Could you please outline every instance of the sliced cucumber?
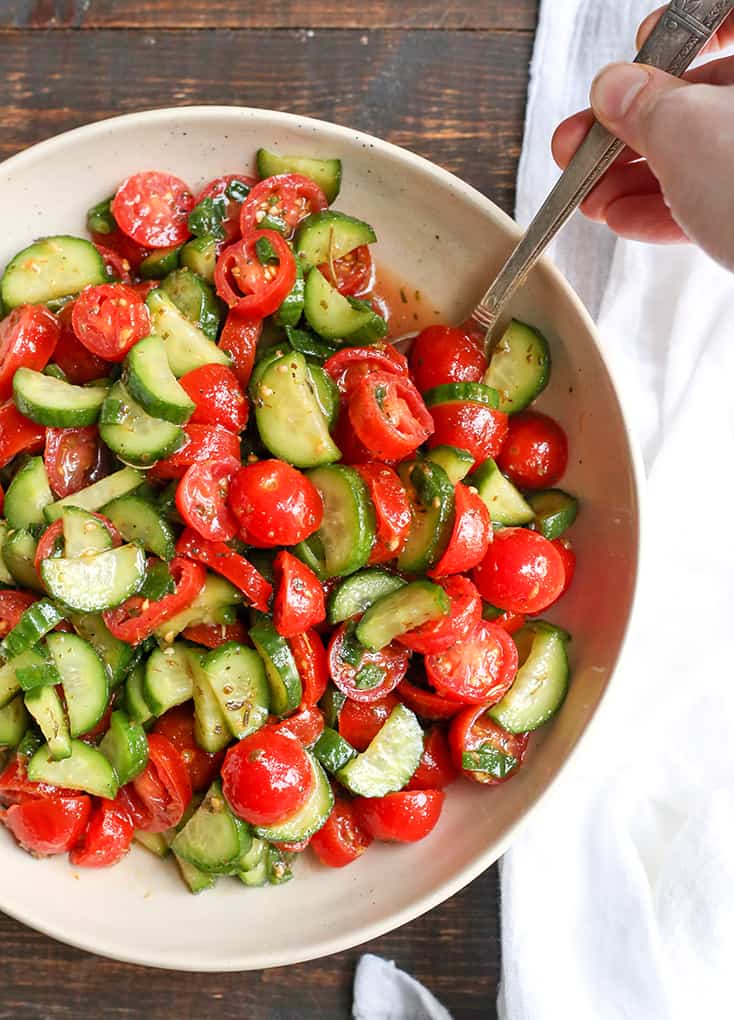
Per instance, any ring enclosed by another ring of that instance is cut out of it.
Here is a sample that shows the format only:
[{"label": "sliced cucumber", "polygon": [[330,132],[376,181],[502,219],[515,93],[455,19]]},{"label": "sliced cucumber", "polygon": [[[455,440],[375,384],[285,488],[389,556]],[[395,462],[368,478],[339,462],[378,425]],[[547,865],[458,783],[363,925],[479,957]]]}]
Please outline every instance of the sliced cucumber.
[{"label": "sliced cucumber", "polygon": [[[61,679],[54,663],[45,645],[39,643],[28,653],[37,657],[36,661],[30,661],[26,660],[26,664],[21,666],[15,665],[16,678],[22,689],[26,692],[44,686],[55,686],[60,685]],[[18,663],[19,659],[14,659],[14,664]]]},{"label": "sliced cucumber", "polygon": [[82,612],[95,613],[119,605],[136,592],[142,584],[145,576],[145,555],[139,545],[128,544],[94,556],[73,559],[65,557],[46,558],[41,565],[42,579],[49,593],[70,608]]},{"label": "sliced cucumber", "polygon": [[229,366],[231,362],[228,354],[211,341],[200,328],[190,321],[163,290],[158,288],[150,292],[146,300],[151,318],[153,332],[164,340],[169,364],[175,376],[180,377],[196,368],[209,364],[220,364]]},{"label": "sliced cucumber", "polygon": [[323,769],[312,753],[306,751],[313,771],[313,787],[310,796],[301,809],[283,822],[270,826],[255,827],[256,835],[270,842],[278,843],[282,842],[293,843],[308,839],[324,825],[333,807],[334,797],[329,781]]},{"label": "sliced cucumber", "polygon": [[337,211],[329,210],[312,214],[301,221],[294,239],[294,245],[300,257],[304,270],[341,258],[358,247],[376,242],[377,238],[372,227],[365,222]]},{"label": "sliced cucumber", "polygon": [[153,560],[148,562],[146,569],[146,576],[143,584],[139,590],[140,597],[145,598],[153,602],[157,602],[165,596],[175,592],[176,586],[167,563],[161,561]]},{"label": "sliced cucumber", "polygon": [[406,583],[402,578],[378,568],[371,568],[353,574],[338,585],[331,593],[328,604],[329,623],[336,624],[363,613],[375,602],[382,597],[403,587]]},{"label": "sliced cucumber", "polygon": [[319,706],[324,716],[326,727],[337,728],[340,713],[346,700],[346,695],[340,690],[329,680],[325,693],[319,701]]},{"label": "sliced cucumber", "polygon": [[304,312],[309,325],[318,335],[327,340],[336,339],[348,341],[350,345],[367,344],[377,341],[387,334],[387,323],[382,317],[375,313],[369,304],[354,298],[343,296],[326,278],[316,266],[306,273],[304,300]]},{"label": "sliced cucumber", "polygon": [[71,743],[71,755],[60,761],[53,761],[47,745],[43,745],[28,762],[27,769],[28,779],[33,782],[41,782],[64,788],[83,791],[92,795],[112,799],[116,796],[119,786],[117,778],[111,765],[99,750],[82,741],[74,739]]},{"label": "sliced cucumber", "polygon": [[533,528],[550,541],[557,539],[574,523],[578,513],[578,502],[575,497],[559,489],[550,489],[531,493],[526,499],[534,513]]},{"label": "sliced cucumber", "polygon": [[182,427],[149,415],[141,405],[134,400],[120,380],[113,384],[102,406],[99,429],[102,440],[122,461],[134,467],[149,467],[158,460],[168,456],[177,450],[187,439]]},{"label": "sliced cucumber", "polygon": [[92,646],[77,635],[57,632],[49,635],[45,641],[61,679],[69,717],[71,736],[76,737],[88,732],[97,724],[106,711],[109,694],[108,683],[103,664]]},{"label": "sliced cucumber", "polygon": [[154,633],[157,638],[167,643],[172,642],[179,633],[188,627],[199,624],[214,624],[231,623],[234,619],[234,607],[243,601],[244,594],[223,578],[213,573],[208,573],[203,588],[188,607],[158,627]]},{"label": "sliced cucumber", "polygon": [[398,570],[412,574],[424,573],[438,562],[448,544],[453,526],[455,513],[454,487],[442,467],[430,461],[403,462],[399,469],[399,473],[408,494],[413,514],[413,518],[407,541],[398,558]]},{"label": "sliced cucumber", "polygon": [[111,211],[112,196],[98,203],[87,211],[86,218],[86,222],[87,228],[90,233],[111,234],[117,229],[117,225]]},{"label": "sliced cucumber", "polygon": [[143,689],[145,670],[143,663],[138,663],[127,678],[125,689],[125,708],[128,715],[142,725],[148,724],[155,718],[153,713],[145,700]]},{"label": "sliced cucumber", "polygon": [[0,568],[0,582],[10,584],[14,582],[22,587],[44,591],[34,565],[35,556],[37,545],[36,540],[30,532],[23,530],[19,530],[10,533],[2,540],[0,567],[5,566],[12,576],[6,579],[2,576]]},{"label": "sliced cucumber", "polygon": [[33,530],[45,525],[44,508],[53,502],[54,498],[50,488],[44,464],[43,457],[31,457],[17,473],[8,488],[5,499],[5,515],[10,528]]},{"label": "sliced cucumber", "polygon": [[98,511],[112,501],[138,488],[145,481],[142,473],[130,467],[125,467],[93,484],[46,507],[44,513],[47,521],[52,522],[60,517],[65,507],[73,506],[92,511]]},{"label": "sliced cucumber", "polygon": [[94,424],[97,420],[106,395],[106,389],[101,386],[77,386],[67,382],[27,368],[19,368],[15,373],[13,380],[13,393],[16,406],[21,413],[38,424],[54,427],[80,427]]},{"label": "sliced cucumber", "polygon": [[192,864],[197,868],[207,873],[221,874],[229,872],[237,862],[243,851],[243,843],[249,835],[248,827],[231,810],[222,792],[221,783],[217,781],[212,784],[202,803],[173,841],[171,848],[179,858]]},{"label": "sliced cucumber", "polygon": [[182,265],[187,267],[209,283],[213,283],[217,256],[217,239],[211,235],[206,235],[199,237],[193,238],[185,244],[181,250],[180,260]]},{"label": "sliced cucumber", "polygon": [[165,346],[163,341],[159,336],[151,335],[137,342],[127,355],[125,380],[129,394],[152,416],[177,424],[185,423],[191,416],[196,406],[183,388],[178,382],[169,365]]},{"label": "sliced cucumber", "polygon": [[36,722],[47,743],[49,755],[55,762],[70,757],[72,752],[69,728],[61,700],[54,686],[40,686],[29,690],[25,695],[25,704],[26,708]]},{"label": "sliced cucumber", "polygon": [[9,631],[0,643],[0,656],[4,659],[12,659],[31,649],[42,638],[52,630],[63,618],[63,613],[49,599],[45,598],[30,605],[22,614],[16,625]]},{"label": "sliced cucumber", "polygon": [[287,640],[280,635],[269,617],[261,615],[257,622],[250,630],[250,637],[264,663],[267,679],[270,686],[270,709],[274,715],[284,715],[298,708],[302,697],[302,686],[296,663]]},{"label": "sliced cucumber", "polygon": [[0,749],[17,747],[22,740],[30,723],[30,719],[22,697],[16,697],[0,709]]},{"label": "sliced cucumber", "polygon": [[475,488],[488,509],[493,523],[505,526],[518,526],[530,523],[534,518],[534,511],[510,480],[503,475],[493,459],[488,458],[466,479],[466,483]]},{"label": "sliced cucumber", "polygon": [[312,378],[303,355],[293,352],[269,362],[258,377],[253,374],[250,390],[254,405],[258,430],[263,443],[275,456],[301,468],[330,463],[339,459],[341,455],[329,434],[327,417],[321,407],[312,387]]},{"label": "sliced cucumber", "polygon": [[308,368],[309,384],[330,429],[334,426],[338,417],[340,408],[340,400],[338,388],[331,377],[320,365],[309,363]]},{"label": "sliced cucumber", "polygon": [[323,159],[298,156],[280,155],[261,147],[256,156],[258,174],[262,179],[279,174],[296,173],[309,178],[317,183],[330,203],[334,201],[340,189],[342,170],[341,160],[335,158]]},{"label": "sliced cucumber", "polygon": [[115,526],[125,540],[131,542],[139,542],[144,548],[162,560],[169,561],[175,554],[175,537],[170,525],[150,500],[139,494],[128,494],[117,499],[106,505],[102,512]]},{"label": "sliced cucumber", "polygon": [[384,595],[368,608],[356,628],[355,634],[360,643],[372,651],[378,651],[388,645],[397,636],[447,615],[450,611],[451,603],[448,595],[440,585],[424,580],[418,580],[410,583],[393,592]]},{"label": "sliced cucumber", "polygon": [[265,840],[254,838],[252,842],[252,849],[245,857],[252,862],[247,866],[241,866],[238,877],[247,887],[260,887],[268,884],[268,865],[270,846]]},{"label": "sliced cucumber", "polygon": [[442,445],[429,450],[426,454],[426,459],[440,466],[445,471],[450,482],[454,485],[463,480],[471,470],[474,464],[474,456],[466,450],[448,445]]},{"label": "sliced cucumber", "polygon": [[308,477],[318,490],[323,504],[323,516],[321,526],[314,537],[323,548],[323,571],[327,577],[344,576],[354,573],[367,564],[375,538],[375,513],[365,484],[356,469],[340,465],[329,465],[316,468],[308,473]]},{"label": "sliced cucumber", "polygon": [[214,887],[217,881],[217,876],[213,874],[208,874],[197,868],[189,862],[178,856],[174,855],[182,877],[190,892],[196,894]]},{"label": "sliced cucumber", "polygon": [[315,359],[320,365],[338,350],[338,345],[334,343],[328,343],[315,336],[310,330],[287,326],[285,330],[288,341],[292,348],[310,359]]},{"label": "sliced cucumber", "polygon": [[314,746],[313,751],[320,764],[330,773],[334,775],[350,761],[358,755],[356,749],[350,744],[334,729],[326,727]]},{"label": "sliced cucumber", "polygon": [[293,327],[298,323],[303,313],[305,289],[305,281],[301,264],[300,258],[296,257],[295,261],[296,267],[296,278],[291,290],[286,296],[274,315],[273,320],[276,325],[286,327]]},{"label": "sliced cucumber", "polygon": [[163,291],[186,318],[201,330],[209,340],[216,341],[221,319],[221,308],[215,293],[208,283],[189,268],[185,267],[172,272],[166,276],[161,285]]},{"label": "sliced cucumber", "polygon": [[215,696],[235,738],[240,739],[254,732],[266,723],[270,704],[270,690],[263,661],[256,651],[235,642],[228,642],[206,655],[203,666]]},{"label": "sliced cucumber", "polygon": [[134,836],[135,841],[157,857],[162,859],[169,855],[170,851],[170,847],[168,841],[168,831],[164,833],[157,832],[153,833],[144,831],[136,830]]},{"label": "sliced cucumber", "polygon": [[121,786],[129,782],[144,770],[148,761],[148,741],[141,724],[119,709],[111,714],[109,729],[99,745],[99,750],[111,764]]},{"label": "sliced cucumber", "polygon": [[64,544],[64,554],[71,558],[92,555],[112,548],[112,538],[108,529],[102,522],[87,511],[80,508],[68,506],[64,508],[62,515]]},{"label": "sliced cucumber", "polygon": [[194,732],[196,743],[205,751],[215,753],[224,749],[231,740],[231,734],[227,720],[212,689],[209,678],[203,667],[204,653],[191,645],[187,650],[193,679],[194,721]]},{"label": "sliced cucumber", "polygon": [[566,646],[568,635],[560,629],[546,622],[538,620],[526,625],[513,636],[520,653],[520,667],[512,686],[501,700],[489,709],[489,715],[502,727],[512,733],[521,733],[535,730],[557,713],[567,694],[569,679],[569,667]]},{"label": "sliced cucumber", "polygon": [[130,670],[139,653],[130,645],[116,638],[109,630],[100,615],[88,613],[70,613],[68,617],[78,635],[92,646],[104,667],[110,690],[117,688]]},{"label": "sliced cucumber", "polygon": [[25,669],[38,669],[47,666],[42,654],[34,649],[29,649],[8,662],[0,666],[0,708],[4,707],[21,691],[21,684],[17,674]]},{"label": "sliced cucumber", "polygon": [[437,405],[454,402],[468,402],[479,403],[494,409],[498,409],[499,399],[496,390],[482,383],[468,382],[442,384],[429,390],[422,395],[425,403],[429,408]]},{"label": "sliced cucumber", "polygon": [[8,310],[25,304],[41,304],[78,293],[85,287],[104,283],[108,280],[103,259],[92,243],[84,239],[69,236],[60,235],[43,238],[16,254],[7,267],[0,283],[0,291],[3,306]]},{"label": "sliced cucumber", "polygon": [[484,379],[485,384],[495,389],[499,395],[499,410],[510,414],[520,411],[530,404],[548,384],[551,367],[549,346],[542,334],[527,324],[513,320],[497,343],[491,357]]},{"label": "sliced cucumber", "polygon": [[402,789],[409,781],[417,768],[423,753],[423,732],[415,714],[403,705],[396,706],[366,750],[346,764],[336,775],[340,782],[354,795],[369,797],[380,797]]},{"label": "sliced cucumber", "polygon": [[182,245],[167,248],[157,249],[141,260],[138,270],[140,277],[146,280],[159,280],[179,268]]},{"label": "sliced cucumber", "polygon": [[6,521],[0,521],[0,586],[13,586],[14,578],[5,559],[5,546],[7,543],[7,538],[9,531],[8,526]]},{"label": "sliced cucumber", "polygon": [[184,703],[193,697],[193,682],[190,659],[187,653],[187,646],[179,642],[162,649],[157,649],[152,652],[145,665],[143,688],[143,696],[154,715],[160,716],[173,707]]}]

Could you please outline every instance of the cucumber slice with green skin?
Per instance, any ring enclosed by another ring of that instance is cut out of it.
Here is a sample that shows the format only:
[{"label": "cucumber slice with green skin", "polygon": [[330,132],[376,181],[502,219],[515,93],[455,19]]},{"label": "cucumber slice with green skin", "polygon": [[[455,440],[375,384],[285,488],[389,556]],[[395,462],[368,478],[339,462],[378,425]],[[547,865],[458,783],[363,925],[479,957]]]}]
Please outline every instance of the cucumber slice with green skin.
[{"label": "cucumber slice with green skin", "polygon": [[378,651],[390,644],[395,637],[447,615],[451,605],[449,597],[440,585],[424,580],[417,580],[379,598],[365,613],[356,628],[355,634],[360,643],[372,651]]},{"label": "cucumber slice with green skin", "polygon": [[324,341],[318,338],[309,330],[287,326],[285,330],[290,346],[296,351],[310,359],[314,359],[321,364],[338,350],[338,345]]},{"label": "cucumber slice with green skin", "polygon": [[[34,564],[37,542],[31,533],[22,529],[7,534],[1,545],[0,574],[0,583],[6,583],[12,585],[14,582],[24,588],[30,588],[37,591],[43,591],[40,580],[35,570]],[[5,579],[2,573],[3,566],[8,570],[11,576]]]},{"label": "cucumber slice with green skin", "polygon": [[14,577],[10,571],[5,559],[5,547],[7,543],[7,538],[9,530],[6,521],[0,521],[0,586],[13,586]]},{"label": "cucumber slice with green skin", "polygon": [[255,650],[234,642],[228,642],[207,654],[203,661],[203,667],[209,679],[211,687],[234,737],[240,739],[256,731],[267,722],[270,703],[270,689],[263,661]]},{"label": "cucumber slice with green skin", "polygon": [[495,346],[483,382],[495,389],[499,396],[499,410],[509,414],[516,413],[529,405],[546,387],[550,378],[551,364],[549,346],[543,335],[531,326],[513,319]]},{"label": "cucumber slice with green skin", "polygon": [[11,629],[0,643],[0,655],[3,659],[11,660],[30,649],[47,634],[64,618],[63,614],[56,605],[48,599],[44,598],[34,603],[25,610],[16,625]]},{"label": "cucumber slice with green skin", "polygon": [[312,469],[307,475],[319,492],[323,505],[322,523],[315,536],[323,549],[323,570],[327,577],[345,576],[355,572],[367,564],[375,538],[375,513],[366,486],[356,470],[342,465],[329,465]]},{"label": "cucumber slice with green skin", "polygon": [[475,488],[480,497],[488,508],[492,522],[504,526],[520,526],[530,523],[534,518],[534,511],[511,481],[504,476],[493,459],[488,458],[466,479],[466,483]]},{"label": "cucumber slice with green skin", "polygon": [[445,471],[450,482],[454,485],[463,480],[471,470],[474,464],[474,457],[467,450],[447,445],[441,445],[426,452],[426,459],[440,466]]},{"label": "cucumber slice with green skin", "polygon": [[27,710],[36,722],[47,743],[49,755],[55,762],[71,756],[71,741],[69,728],[62,703],[55,687],[51,686],[43,686],[34,688],[25,694],[25,705]]},{"label": "cucumber slice with green skin", "polygon": [[499,398],[496,390],[482,383],[465,382],[461,383],[451,383],[440,385],[429,390],[422,396],[427,407],[454,402],[470,402],[479,403],[497,410],[499,403]]},{"label": "cucumber slice with green skin", "polygon": [[5,499],[5,515],[10,528],[17,529],[35,530],[45,525],[44,508],[53,502],[54,498],[48,480],[42,457],[31,457],[18,472],[8,488]]},{"label": "cucumber slice with green skin", "polygon": [[204,652],[190,645],[187,649],[193,680],[194,722],[194,736],[199,747],[211,753],[215,753],[225,748],[232,739],[228,723],[213,692],[208,676],[203,668]]},{"label": "cucumber slice with green skin", "polygon": [[57,557],[44,560],[41,566],[42,580],[48,592],[74,611],[94,613],[119,605],[138,591],[145,578],[145,554],[139,545],[129,544],[92,556],[77,558]]},{"label": "cucumber slice with green skin", "polygon": [[275,324],[281,326],[295,326],[299,321],[303,313],[305,290],[305,279],[300,259],[296,257],[295,261],[296,267],[296,278],[292,289],[284,299],[274,316]]},{"label": "cucumber slice with green skin", "polygon": [[318,761],[329,773],[334,775],[350,761],[358,755],[356,749],[350,744],[334,729],[326,727],[314,746],[313,751]]},{"label": "cucumber slice with green skin", "polygon": [[369,797],[381,797],[400,790],[408,783],[417,768],[423,753],[423,732],[415,714],[401,703],[395,707],[366,750],[353,759],[338,772],[337,778],[354,795]]},{"label": "cucumber slice with green skin", "polygon": [[548,623],[538,620],[526,625],[513,636],[520,653],[520,667],[512,686],[501,700],[489,709],[488,715],[510,733],[521,733],[535,730],[557,713],[567,695],[569,680],[569,668],[566,644],[568,637],[566,632]]},{"label": "cucumber slice with green skin", "polygon": [[30,781],[48,783],[55,786],[86,792],[92,795],[110,799],[114,799],[118,791],[119,783],[111,765],[99,750],[80,740],[71,739],[71,756],[60,761],[54,761],[46,744],[42,745],[29,761],[27,767],[27,776]]},{"label": "cucumber slice with green skin", "polygon": [[111,210],[112,196],[98,203],[87,211],[86,218],[87,229],[90,233],[109,234],[113,233],[117,229],[117,225]]},{"label": "cucumber slice with green skin", "polygon": [[217,882],[218,876],[213,874],[208,874],[197,868],[189,862],[181,858],[177,855],[174,855],[183,880],[192,894],[197,894],[203,891],[213,888]]},{"label": "cucumber slice with green skin", "polygon": [[221,307],[213,290],[206,281],[188,268],[184,267],[168,274],[160,286],[163,291],[186,318],[201,330],[209,340],[216,341],[221,321]]},{"label": "cucumber slice with green skin", "polygon": [[4,749],[17,747],[22,741],[30,723],[30,719],[22,697],[16,697],[0,709],[0,748]]},{"label": "cucumber slice with green skin", "polygon": [[123,681],[139,655],[138,650],[113,636],[99,614],[71,613],[67,616],[78,635],[93,647],[104,667],[110,690],[116,689]]},{"label": "cucumber slice with green skin", "polygon": [[106,711],[109,695],[107,677],[102,662],[92,646],[77,635],[59,632],[48,635],[45,642],[61,679],[69,718],[71,736],[76,737],[88,732],[97,724]]},{"label": "cucumber slice with green skin", "polygon": [[240,873],[252,871],[258,867],[265,860],[268,848],[268,844],[262,839],[252,836],[249,847],[240,857],[238,863]]},{"label": "cucumber slice with green skin", "polygon": [[268,884],[268,846],[263,842],[265,848],[262,858],[255,866],[248,870],[239,872],[238,876],[241,882],[249,887],[261,887]]},{"label": "cucumber slice with green skin", "polygon": [[251,384],[250,389],[254,405],[257,426],[262,442],[273,455],[297,467],[302,468],[331,463],[339,459],[342,455],[329,434],[329,424],[312,387],[312,377],[304,357],[298,353],[292,352],[270,362]]},{"label": "cucumber slice with green skin", "polygon": [[143,688],[145,669],[144,664],[139,663],[128,676],[125,687],[125,709],[130,718],[144,726],[152,721],[155,717],[144,697]]},{"label": "cucumber slice with green skin", "polygon": [[152,601],[158,601],[166,595],[173,594],[175,590],[175,583],[167,564],[163,562],[153,561],[147,564],[145,580],[138,593],[142,598],[146,598]]},{"label": "cucumber slice with green skin", "polygon": [[175,554],[175,536],[169,523],[150,500],[138,494],[129,494],[119,498],[104,506],[102,512],[115,526],[125,540],[129,542],[138,542],[148,551],[162,560],[169,561]]},{"label": "cucumber slice with green skin", "polygon": [[232,622],[233,611],[235,606],[243,601],[243,594],[222,577],[212,573],[208,573],[203,587],[191,604],[180,613],[159,626],[154,633],[157,639],[170,644],[181,631],[196,624],[216,624]]},{"label": "cucumber slice with green skin", "polygon": [[31,725],[29,720],[29,727],[24,734],[16,749],[17,754],[29,759],[40,747],[44,742],[39,732]]},{"label": "cucumber slice with green skin", "polygon": [[165,345],[161,338],[153,334],[137,342],[127,355],[125,381],[129,393],[150,415],[175,424],[185,423],[192,415],[196,406],[183,388],[178,382],[169,365]]},{"label": "cucumber slice with green skin", "polygon": [[185,244],[181,250],[180,260],[182,265],[187,267],[209,283],[213,283],[217,256],[217,239],[210,235],[193,238]]},{"label": "cucumber slice with green skin", "polygon": [[292,863],[296,856],[296,854],[284,851],[277,847],[272,845],[268,847],[267,858],[267,875],[269,884],[274,885],[280,885],[290,881],[293,877]]},{"label": "cucumber slice with green skin", "polygon": [[169,364],[175,376],[180,377],[196,368],[209,364],[231,365],[230,357],[208,338],[202,330],[187,318],[170,297],[160,288],[156,288],[147,296],[146,301],[150,314],[153,332],[164,340]]},{"label": "cucumber slice with green skin", "polygon": [[153,251],[141,261],[138,270],[141,279],[161,279],[179,268],[182,245]]},{"label": "cucumber slice with green skin", "polygon": [[218,779],[212,785],[200,806],[174,839],[171,848],[178,857],[192,864],[203,872],[217,874],[228,873],[242,855],[244,841],[249,848],[249,829],[231,810],[222,792],[221,784]]},{"label": "cucumber slice with green skin", "polygon": [[160,716],[173,707],[184,703],[193,697],[193,681],[190,661],[187,652],[187,646],[182,643],[176,643],[164,649],[157,649],[153,651],[146,662],[142,689],[144,700],[155,716]]},{"label": "cucumber slice with green skin", "polygon": [[320,365],[309,363],[308,368],[309,384],[330,430],[335,424],[340,411],[340,400],[338,388],[331,377]]},{"label": "cucumber slice with green skin", "polygon": [[13,391],[15,404],[21,413],[38,424],[54,427],[81,427],[97,423],[107,390],[101,386],[78,386],[27,368],[20,368],[15,373],[13,380]]},{"label": "cucumber slice with green skin", "polygon": [[294,245],[305,270],[343,257],[358,247],[376,242],[377,238],[373,228],[365,222],[337,211],[329,210],[312,214],[301,221],[295,235]]},{"label": "cucumber slice with green skin", "polygon": [[41,304],[78,293],[85,287],[106,283],[108,279],[103,259],[92,243],[84,239],[63,235],[56,235],[39,240],[16,254],[7,267],[0,283],[0,294],[6,311],[25,304]]},{"label": "cucumber slice with green skin", "polygon": [[[15,665],[16,678],[23,691],[27,691],[44,686],[55,686],[61,684],[61,679],[46,646],[40,642],[25,654],[35,656],[35,660],[26,660],[26,664],[21,666]],[[18,658],[12,661],[17,664]]]},{"label": "cucumber slice with green skin", "polygon": [[65,507],[70,506],[80,507],[89,511],[98,511],[112,501],[138,488],[144,481],[144,477],[141,472],[131,467],[126,467],[77,492],[53,503],[45,508],[44,515],[47,521],[51,523],[61,516]]},{"label": "cucumber slice with green skin", "polygon": [[112,387],[101,408],[99,423],[100,436],[107,446],[124,462],[134,467],[148,467],[176,451],[186,440],[186,435],[180,426],[150,415],[140,404],[136,402],[121,381],[117,381]]},{"label": "cucumber slice with green skin", "polygon": [[112,538],[106,526],[89,512],[80,508],[72,507],[65,507],[62,514],[64,545],[64,554],[71,558],[95,554],[112,548]]},{"label": "cucumber slice with green skin", "polygon": [[400,577],[377,568],[370,568],[352,575],[338,585],[331,593],[328,604],[329,623],[336,624],[365,612],[371,605],[384,596],[405,586],[406,582]]},{"label": "cucumber slice with green skin", "polygon": [[167,833],[152,833],[136,830],[134,836],[135,841],[157,857],[163,859],[170,853],[170,847],[166,837]]},{"label": "cucumber slice with green skin", "polygon": [[281,716],[296,710],[301,702],[302,694],[302,686],[296,663],[287,640],[280,635],[269,617],[262,615],[250,630],[250,637],[263,661],[270,689],[270,709],[273,714]]},{"label": "cucumber slice with green skin", "polygon": [[329,781],[323,769],[312,753],[306,751],[313,771],[313,785],[311,794],[301,809],[283,822],[270,826],[255,827],[255,834],[266,841],[278,843],[282,842],[293,843],[308,839],[324,825],[333,807],[334,797]]},{"label": "cucumber slice with green skin", "polygon": [[21,684],[17,673],[27,669],[38,669],[46,667],[46,662],[42,654],[35,649],[29,649],[8,662],[0,666],[0,709],[5,706],[21,691]]},{"label": "cucumber slice with green skin", "polygon": [[340,713],[346,700],[346,695],[340,690],[329,680],[326,691],[319,702],[319,706],[324,715],[325,722],[327,727],[337,728]]},{"label": "cucumber slice with green skin", "polygon": [[455,513],[454,487],[443,468],[436,463],[422,460],[402,463],[398,470],[410,500],[413,516],[411,527],[406,543],[398,558],[398,569],[409,574],[423,574],[438,562],[448,544],[453,526]]},{"label": "cucumber slice with green skin", "polygon": [[533,528],[550,541],[557,539],[574,523],[578,513],[578,502],[575,497],[559,489],[550,489],[531,493],[526,499],[534,513]]},{"label": "cucumber slice with green skin", "polygon": [[367,303],[354,298],[343,296],[325,277],[315,266],[306,273],[304,300],[304,314],[311,328],[321,337],[327,340],[337,340],[348,341],[350,345],[373,343],[387,334],[387,323],[381,316],[377,315]]},{"label": "cucumber slice with green skin", "polygon": [[261,179],[280,174],[297,173],[309,178],[318,184],[330,204],[334,201],[340,190],[342,170],[341,160],[333,158],[325,159],[298,156],[280,155],[261,147],[257,153],[256,160],[258,173]]},{"label": "cucumber slice with green skin", "polygon": [[119,709],[111,714],[109,729],[99,745],[99,750],[111,764],[121,786],[129,782],[144,770],[148,761],[148,741],[141,724]]}]

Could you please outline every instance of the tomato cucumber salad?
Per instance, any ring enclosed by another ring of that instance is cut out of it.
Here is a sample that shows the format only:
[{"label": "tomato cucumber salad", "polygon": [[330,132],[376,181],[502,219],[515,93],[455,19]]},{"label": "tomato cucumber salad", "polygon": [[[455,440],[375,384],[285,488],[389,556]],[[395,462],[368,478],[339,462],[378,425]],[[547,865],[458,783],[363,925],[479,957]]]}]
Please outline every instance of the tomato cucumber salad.
[{"label": "tomato cucumber salad", "polygon": [[529,407],[549,382],[549,344],[535,328],[513,320],[487,360],[478,331],[433,324],[419,332],[407,358],[388,343],[390,310],[375,288],[372,225],[332,207],[341,186],[341,161],[287,156],[260,149],[256,177],[235,173],[218,177],[197,194],[169,172],[136,172],[87,213],[88,238],[63,235],[38,239],[10,259],[0,281],[0,820],[21,848],[36,856],[67,854],[74,868],[110,866],[123,858],[134,841],[175,862],[192,893],[209,889],[224,875],[251,887],[285,882],[308,846],[327,867],[347,866],[377,840],[413,842],[429,834],[440,818],[446,787],[460,778],[492,788],[514,776],[523,763],[530,734],[559,711],[569,683],[568,633],[539,616],[566,591],[575,568],[566,533],[577,515],[577,500],[558,486],[567,462],[567,438],[558,423]]}]

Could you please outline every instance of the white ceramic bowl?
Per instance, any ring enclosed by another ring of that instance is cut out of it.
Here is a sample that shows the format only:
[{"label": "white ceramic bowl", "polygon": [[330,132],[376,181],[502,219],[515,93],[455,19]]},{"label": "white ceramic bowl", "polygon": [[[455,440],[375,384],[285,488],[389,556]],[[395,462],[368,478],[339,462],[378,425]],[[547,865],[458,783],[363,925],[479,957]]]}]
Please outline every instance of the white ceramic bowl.
[{"label": "white ceramic bowl", "polygon": [[[0,832],[0,908],[23,922],[67,943],[118,959],[157,967],[217,971],[254,969],[292,963],[329,954],[377,936],[408,921],[446,899],[490,866],[509,845],[521,822],[558,777],[601,702],[621,649],[634,596],[638,554],[637,468],[628,430],[592,323],[576,296],[552,266],[542,265],[516,299],[513,312],[540,328],[551,342],[553,377],[540,405],[561,421],[570,436],[571,460],[564,486],[581,496],[583,510],[572,534],[579,564],[573,588],[554,614],[572,633],[573,683],[559,717],[535,738],[524,767],[510,783],[490,790],[461,781],[450,788],[441,820],[431,837],[412,847],[377,845],[345,871],[323,868],[306,859],[298,862],[296,879],[283,888],[247,889],[228,881],[197,897],[187,894],[172,863],[159,861],[136,847],[119,867],[97,872],[75,872],[64,858],[39,861],[19,851],[6,831]],[[445,171],[404,150],[358,132],[314,120],[256,109],[190,108],[147,112],[89,125],[33,147],[0,165],[0,264],[38,235],[83,231],[85,208],[110,194],[123,176],[145,168],[180,174],[194,189],[212,176],[249,167],[259,145],[285,152],[342,157],[345,181],[336,205],[373,223],[378,235],[377,258],[421,291],[447,321],[460,321],[478,299],[518,232],[514,223],[486,198]]]}]

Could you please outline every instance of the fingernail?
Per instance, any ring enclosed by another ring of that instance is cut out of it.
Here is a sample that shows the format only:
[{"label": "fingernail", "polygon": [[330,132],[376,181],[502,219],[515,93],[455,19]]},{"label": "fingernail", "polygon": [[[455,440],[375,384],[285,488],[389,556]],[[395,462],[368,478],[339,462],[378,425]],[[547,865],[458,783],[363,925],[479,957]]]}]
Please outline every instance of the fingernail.
[{"label": "fingernail", "polygon": [[611,64],[599,73],[592,84],[590,96],[593,109],[602,120],[609,122],[617,122],[625,117],[636,98],[649,82],[650,78],[649,71],[638,64]]}]

